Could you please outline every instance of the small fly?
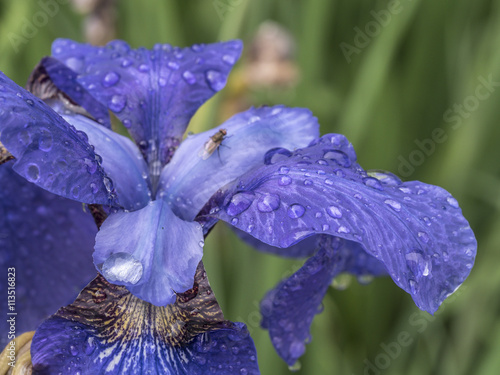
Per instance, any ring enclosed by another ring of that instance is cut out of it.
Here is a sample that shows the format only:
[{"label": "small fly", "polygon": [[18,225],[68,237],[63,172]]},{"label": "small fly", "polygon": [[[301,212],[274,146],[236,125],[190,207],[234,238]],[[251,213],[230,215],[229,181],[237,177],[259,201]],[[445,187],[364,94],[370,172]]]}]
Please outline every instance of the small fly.
[{"label": "small fly", "polygon": [[202,158],[203,160],[207,160],[219,147],[221,145],[227,134],[227,130],[225,129],[220,129],[219,131],[210,137],[208,141],[204,144],[203,148],[199,151],[198,156]]}]

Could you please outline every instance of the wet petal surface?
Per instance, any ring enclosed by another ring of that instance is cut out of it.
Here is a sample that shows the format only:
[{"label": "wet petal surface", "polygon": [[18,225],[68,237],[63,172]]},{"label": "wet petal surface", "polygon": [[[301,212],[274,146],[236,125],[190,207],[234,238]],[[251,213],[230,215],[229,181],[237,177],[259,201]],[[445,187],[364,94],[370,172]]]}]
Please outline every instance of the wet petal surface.
[{"label": "wet petal surface", "polygon": [[136,210],[146,206],[151,199],[150,183],[148,173],[148,168],[139,150],[131,140],[99,125],[93,121],[81,115],[76,115],[64,110],[60,105],[54,104],[53,108],[59,112],[68,123],[74,126],[77,130],[82,131],[88,136],[89,142],[95,148],[95,152],[102,157],[101,165],[106,173],[112,181],[121,207],[127,210]]},{"label": "wet petal surface", "polygon": [[59,372],[89,374],[182,374],[189,375],[212,373],[223,374],[259,374],[254,344],[243,324],[226,321],[209,285],[203,267],[200,262],[193,287],[185,293],[178,295],[175,304],[164,307],[154,306],[131,295],[125,288],[109,284],[104,278],[98,277],[84,290],[73,304],[60,310],[37,330],[32,345],[32,358],[35,371],[50,373]]},{"label": "wet petal surface", "polygon": [[[285,148],[294,149],[307,145],[320,134],[317,120],[309,110],[301,108],[289,108],[282,106],[256,108],[237,114],[215,129],[188,137],[180,146],[171,162],[161,174],[159,193],[169,204],[177,215],[187,220],[192,220],[212,195],[221,187],[251,169],[264,163],[264,156],[268,150]],[[222,129],[227,133],[219,147],[211,148],[212,154],[207,156],[206,144],[214,146],[211,138]],[[278,202],[272,196],[259,204],[271,211]],[[280,158],[282,154],[278,154],[273,158]]]},{"label": "wet petal surface", "polygon": [[135,141],[142,147],[149,165],[158,164],[151,174],[157,170],[158,176],[162,165],[169,160],[180,141],[190,119],[198,108],[215,93],[224,87],[230,70],[241,53],[242,45],[240,41],[233,41],[203,45],[197,45],[187,48],[173,47],[167,44],[158,44],[151,50],[141,48],[136,50],[132,49],[123,41],[114,41],[103,47],[96,47],[63,39],[54,41],[52,48],[52,55],[79,74],[78,81],[100,102],[112,110],[128,129]]},{"label": "wet petal surface", "polygon": [[100,163],[100,158],[89,143],[86,134],[78,131],[68,124],[45,103],[17,85],[0,72],[0,140],[6,148],[16,159],[13,169],[29,181],[53,193],[79,202],[116,205],[112,182],[105,173]]},{"label": "wet petal surface", "polygon": [[99,271],[111,282],[118,285],[125,285],[136,296],[158,306],[163,306],[175,302],[175,292],[180,293],[192,287],[192,283],[196,268],[203,255],[203,233],[201,227],[198,223],[184,221],[175,216],[166,203],[162,201],[154,201],[138,211],[113,213],[104,221],[96,238],[94,258],[94,263]]},{"label": "wet petal surface", "polygon": [[[13,161],[0,166],[0,264],[0,270],[5,277],[4,282],[0,284],[0,295],[3,300],[0,311],[5,319],[0,320],[0,331],[3,333],[0,338],[0,345],[5,346],[7,342],[7,334],[9,327],[7,322],[8,312],[17,312],[15,326],[17,334],[35,329],[42,321],[61,307],[71,302],[79,292],[96,274],[91,258],[97,228],[92,217],[88,212],[84,212],[81,204],[52,194],[28,182],[12,170]],[[8,288],[7,277],[14,277],[15,299],[14,310],[8,311]]]},{"label": "wet petal surface", "polygon": [[[416,181],[402,183],[391,175],[379,172],[368,174],[357,164],[354,150],[344,136],[331,134],[323,137],[305,149],[298,150],[286,158],[253,170],[222,190],[203,211],[213,217],[222,219],[262,241],[274,246],[287,247],[313,234],[324,233],[361,243],[368,254],[382,262],[395,283],[411,295],[418,307],[433,314],[444,299],[456,290],[466,278],[473,264],[476,252],[476,240],[455,199],[443,189]],[[274,211],[262,210],[257,202],[272,194],[280,196],[280,203]]]}]

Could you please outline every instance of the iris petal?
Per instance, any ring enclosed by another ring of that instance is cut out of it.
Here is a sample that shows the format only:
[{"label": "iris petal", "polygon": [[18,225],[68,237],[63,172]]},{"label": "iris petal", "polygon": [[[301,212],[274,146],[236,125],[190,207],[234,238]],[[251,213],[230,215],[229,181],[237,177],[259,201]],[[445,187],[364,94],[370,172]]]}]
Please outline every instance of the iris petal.
[{"label": "iris petal", "polygon": [[113,111],[128,129],[134,139],[143,148],[149,165],[160,163],[158,169],[169,160],[180,141],[190,119],[198,108],[216,92],[223,88],[230,70],[241,53],[242,45],[240,41],[233,41],[182,48],[173,47],[167,44],[157,45],[151,50],[141,49],[133,50],[124,41],[114,41],[103,47],[96,47],[86,44],[81,44],[68,40],[60,39],[53,42],[52,55],[79,74],[78,81],[100,102]]},{"label": "iris petal", "polygon": [[196,268],[203,255],[203,234],[199,223],[184,221],[175,216],[166,203],[162,201],[154,201],[145,207],[139,210],[131,212],[119,212],[110,214],[101,227],[96,239],[94,258],[94,263],[109,281],[119,285],[125,285],[136,296],[158,306],[162,306],[175,302],[175,293],[183,292],[191,287]]},{"label": "iris petal", "polygon": [[[107,174],[113,182],[121,207],[127,210],[136,210],[145,206],[151,199],[150,182],[148,178],[148,169],[146,163],[136,145],[127,138],[116,133],[102,126],[82,115],[76,115],[66,111],[61,112],[61,114],[68,123],[74,126],[77,130],[82,131],[88,136],[89,142],[95,149],[96,153],[102,157],[102,166]],[[63,109],[58,103],[53,103],[53,108],[58,112]]]},{"label": "iris petal", "polygon": [[[78,293],[97,273],[90,259],[97,229],[91,215],[83,211],[81,204],[52,194],[28,182],[12,170],[13,161],[0,166],[0,267],[6,281],[0,284],[0,295],[4,302],[0,311],[5,318],[8,312],[17,312],[15,328],[17,334],[35,329],[43,320],[74,299]],[[13,289],[15,293],[14,310],[8,311],[8,296]],[[0,320],[0,331],[8,333],[7,318]],[[0,346],[6,346],[7,334],[0,336]],[[11,277],[12,285],[7,285],[7,277]]]},{"label": "iris petal", "polygon": [[254,344],[244,324],[225,321],[219,306],[208,283],[203,267],[200,262],[192,289],[178,296],[175,304],[164,307],[156,307],[133,296],[124,288],[107,283],[104,278],[98,277],[83,291],[74,303],[62,309],[40,326],[34,337],[31,349],[34,370],[43,373],[59,373],[104,374],[179,374],[192,375],[213,372],[219,374],[259,374]]},{"label": "iris petal", "polygon": [[[224,220],[262,241],[274,246],[287,247],[313,234],[324,233],[361,243],[366,252],[382,262],[397,285],[412,295],[417,306],[431,313],[437,310],[442,301],[456,289],[467,277],[473,264],[476,251],[476,240],[455,199],[443,189],[416,181],[401,183],[386,176],[380,180],[367,174],[355,161],[356,157],[351,144],[341,135],[334,134],[324,136],[309,147],[294,152],[291,156],[249,172],[217,194],[203,212],[212,212],[211,216]],[[262,198],[272,194],[280,196],[280,205],[271,212],[261,210],[258,203]]]},{"label": "iris petal", "polygon": [[[111,127],[110,117],[107,108],[90,95],[77,81],[77,73],[67,67],[57,60],[51,57],[45,57],[39,63],[32,72],[27,85],[27,89],[36,96],[42,99],[69,98],[68,105],[73,108],[75,103],[84,109],[100,124],[110,129]],[[64,95],[59,95],[61,91]]]},{"label": "iris petal", "polygon": [[[308,145],[319,133],[319,126],[317,120],[309,110],[301,108],[287,108],[283,106],[253,108],[232,117],[216,129],[190,136],[184,141],[176,152],[173,159],[164,169],[161,176],[159,193],[169,204],[177,215],[187,220],[192,220],[208,200],[218,189],[242,174],[255,167],[263,164],[265,153],[272,148],[285,148],[294,149]],[[213,154],[205,160],[200,153],[205,151],[204,146],[219,129],[226,129],[227,135],[218,149],[218,154]],[[260,202],[271,210],[274,202],[272,200]]]},{"label": "iris petal", "polygon": [[94,151],[88,141],[86,134],[78,131],[68,124],[64,120],[42,101],[20,87],[0,72],[0,140],[10,153],[17,159],[13,169],[29,181],[53,193],[79,202],[101,204],[116,204],[116,198],[113,192],[112,183],[100,164],[100,158]]}]

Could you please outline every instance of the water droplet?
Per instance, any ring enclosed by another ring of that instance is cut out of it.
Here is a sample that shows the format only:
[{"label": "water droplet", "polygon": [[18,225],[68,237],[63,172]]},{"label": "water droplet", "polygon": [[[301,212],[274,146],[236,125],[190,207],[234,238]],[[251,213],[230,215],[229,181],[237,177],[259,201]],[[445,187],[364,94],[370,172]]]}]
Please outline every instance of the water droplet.
[{"label": "water droplet", "polygon": [[70,351],[71,355],[76,356],[80,353],[78,351],[77,349],[74,345],[70,345]]},{"label": "water droplet", "polygon": [[84,158],[84,163],[87,167],[87,171],[89,174],[93,174],[97,171],[98,165],[97,161],[88,158]]},{"label": "water droplet", "polygon": [[51,134],[47,131],[43,131],[42,135],[40,136],[39,145],[39,149],[42,151],[48,152],[49,151],[52,149],[53,142],[53,138]]},{"label": "water droplet", "polygon": [[351,166],[351,161],[348,156],[348,155],[341,151],[334,150],[330,150],[324,153],[323,158],[325,159],[329,159],[334,161],[340,165],[341,166],[346,168]]},{"label": "water droplet", "polygon": [[202,240],[200,240],[198,244],[202,249],[204,245],[204,241]]},{"label": "water droplet", "polygon": [[330,186],[334,185],[334,181],[330,179],[325,179],[325,184]]},{"label": "water droplet", "polygon": [[138,68],[140,72],[144,72],[142,73],[148,72],[150,68],[149,67],[147,64],[140,64]]},{"label": "water droplet", "polygon": [[338,207],[334,206],[329,206],[326,210],[329,216],[330,216],[333,218],[338,219],[342,217],[342,213]]},{"label": "water droplet", "polygon": [[121,112],[124,108],[127,102],[127,100],[125,96],[121,95],[113,95],[108,103],[108,107],[111,111],[116,112]]},{"label": "water droplet", "polygon": [[237,219],[236,217],[232,219],[231,222],[232,225],[235,226],[237,225],[239,220],[238,221],[238,217]]},{"label": "water droplet", "polygon": [[447,200],[448,204],[454,208],[459,208],[459,206],[458,201],[454,198],[450,196],[451,197],[447,197]]},{"label": "water droplet", "polygon": [[373,188],[377,190],[383,190],[383,187],[379,180],[375,179],[377,178],[369,177],[367,177],[362,179],[365,185],[371,188]]},{"label": "water droplet", "polygon": [[196,78],[193,73],[189,72],[191,71],[186,70],[182,75],[184,80],[189,84],[191,85],[195,83],[196,83]]},{"label": "water droplet", "polygon": [[170,69],[174,70],[178,70],[179,69],[179,65],[178,63],[174,61],[171,61],[167,63],[167,65]]},{"label": "water droplet", "polygon": [[424,243],[428,243],[430,239],[427,233],[425,232],[418,232],[418,236]]},{"label": "water droplet", "polygon": [[32,182],[36,182],[39,178],[40,176],[40,172],[39,168],[36,164],[30,163],[32,164],[28,164],[27,172],[27,176],[28,181]]},{"label": "water droplet", "polygon": [[323,224],[322,227],[322,231],[328,231],[330,228],[331,227],[327,224]]},{"label": "water droplet", "polygon": [[229,204],[227,208],[226,207],[226,212],[231,216],[236,216],[240,214],[250,207],[254,199],[254,194],[249,192],[238,193],[233,195]]},{"label": "water droplet", "polygon": [[289,169],[290,170],[288,167],[284,166],[283,166],[279,168],[279,173],[281,174],[285,174],[289,173]]},{"label": "water droplet", "polygon": [[328,165],[328,162],[326,160],[322,159],[318,159],[316,162],[317,164],[322,165]]},{"label": "water droplet", "polygon": [[33,106],[34,104],[33,100],[29,99],[27,99],[26,102],[28,105]]},{"label": "water droplet", "polygon": [[24,129],[18,133],[18,139],[21,144],[25,146],[29,145],[31,142],[31,135],[29,131],[30,130]]},{"label": "water droplet", "polygon": [[127,129],[131,127],[131,121],[128,119],[124,119],[123,122],[124,127],[128,128]]},{"label": "water droplet", "polygon": [[168,81],[167,80],[166,78],[162,77],[161,76],[158,80],[158,82],[159,86],[164,87],[166,86]]},{"label": "water droplet", "polygon": [[294,358],[297,358],[304,354],[305,350],[305,345],[302,341],[298,340],[294,340],[290,345],[289,351],[291,356]]},{"label": "water droplet", "polygon": [[143,266],[141,262],[128,253],[122,252],[112,254],[103,264],[102,269],[103,276],[110,282],[120,282],[135,285],[142,278],[143,270]]},{"label": "water droplet", "polygon": [[248,375],[248,371],[244,368],[241,368],[240,370],[240,374],[243,375]]},{"label": "water droplet", "polygon": [[401,208],[401,204],[399,202],[389,199],[385,200],[384,203],[388,205],[394,210],[397,212],[400,212]]},{"label": "water droplet", "polygon": [[337,231],[338,233],[342,233],[346,234],[350,233],[350,231],[347,227],[343,226],[340,226]]},{"label": "water droplet", "polygon": [[384,184],[386,186],[397,186],[401,184],[402,182],[397,176],[389,172],[381,170],[370,170],[366,172],[370,176],[378,180]]},{"label": "water droplet", "polygon": [[417,288],[418,286],[416,281],[412,279],[410,279],[409,282],[410,290],[411,294],[415,295],[416,294],[418,290]]},{"label": "water droplet", "polygon": [[292,181],[291,177],[287,176],[281,176],[278,181],[278,184],[281,186],[286,186],[291,184],[292,182]]},{"label": "water droplet", "polygon": [[133,61],[129,59],[125,59],[121,62],[121,66],[125,68],[131,66],[133,63]]},{"label": "water droplet", "polygon": [[274,194],[265,194],[260,197],[257,202],[257,206],[260,212],[266,213],[271,212],[278,209],[280,204],[280,199],[278,195]]},{"label": "water droplet", "polygon": [[230,65],[232,65],[236,62],[236,58],[232,55],[224,55],[222,58],[222,60],[226,63]]},{"label": "water droplet", "polygon": [[77,185],[75,186],[71,189],[71,193],[74,198],[78,198],[80,193],[80,187],[81,186]]},{"label": "water droplet", "polygon": [[118,83],[120,79],[120,75],[117,73],[112,71],[112,72],[107,73],[102,80],[102,82],[101,82],[104,87],[110,87]]},{"label": "water droplet", "polygon": [[111,192],[113,188],[113,185],[111,179],[107,178],[109,177],[104,177],[103,180],[103,182],[108,192]]},{"label": "water droplet", "polygon": [[288,208],[287,212],[288,216],[293,219],[299,218],[303,216],[305,212],[305,207],[299,204],[293,204]]},{"label": "water droplet", "polygon": [[221,73],[215,70],[208,70],[205,75],[208,83],[211,88],[215,91],[219,91],[225,86],[226,82],[226,76]]},{"label": "water droplet", "polygon": [[313,185],[313,181],[308,179],[307,178],[304,182],[305,187],[306,186],[310,186]]},{"label": "water droplet", "polygon": [[417,249],[413,251],[406,254],[405,256],[408,267],[414,275],[418,277],[423,276],[429,276],[432,266],[432,264],[427,258],[420,250]]}]

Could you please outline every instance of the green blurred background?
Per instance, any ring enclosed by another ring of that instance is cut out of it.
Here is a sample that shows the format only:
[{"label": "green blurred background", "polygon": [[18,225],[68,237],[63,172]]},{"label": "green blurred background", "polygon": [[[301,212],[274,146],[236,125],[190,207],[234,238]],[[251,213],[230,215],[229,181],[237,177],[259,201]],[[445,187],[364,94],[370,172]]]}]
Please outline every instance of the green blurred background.
[{"label": "green blurred background", "polygon": [[[101,25],[107,34],[127,41],[134,47],[151,47],[158,42],[183,46],[241,37],[246,46],[244,55],[223,92],[206,104],[194,119],[191,130],[198,132],[216,125],[235,112],[251,105],[280,103],[310,108],[320,121],[323,133],[336,132],[345,134],[354,145],[361,166],[399,172],[405,177],[442,186],[456,197],[477,236],[479,246],[477,260],[470,276],[459,291],[445,303],[434,317],[418,310],[409,296],[388,279],[377,279],[367,285],[343,278],[338,284],[346,290],[330,288],[324,301],[324,312],[316,317],[312,326],[312,340],[301,360],[300,374],[498,374],[500,366],[500,261],[500,193],[499,162],[500,73],[500,1],[439,0],[366,1],[360,0],[257,0],[117,1],[101,12],[109,21],[95,24],[84,1],[56,1],[59,9],[53,14],[44,10],[39,1],[0,0],[0,69],[20,84],[24,84],[31,70],[41,57],[49,54],[52,40],[60,36],[81,41],[93,38],[90,28]],[[256,344],[262,374],[288,374],[289,369],[273,350],[267,332],[259,328],[258,304],[264,293],[283,277],[298,269],[301,263],[259,253],[240,242],[228,228],[219,224],[207,240],[204,259],[212,285],[227,319],[247,323]],[[442,129],[440,142],[426,142],[438,128]],[[262,23],[270,20],[279,24],[286,32],[269,23],[262,28]],[[426,154],[419,149],[418,143],[427,145]],[[262,35],[250,49],[256,34]],[[270,74],[259,76],[268,67]],[[26,29],[30,22],[36,30]]]}]

